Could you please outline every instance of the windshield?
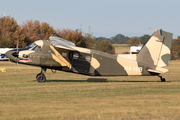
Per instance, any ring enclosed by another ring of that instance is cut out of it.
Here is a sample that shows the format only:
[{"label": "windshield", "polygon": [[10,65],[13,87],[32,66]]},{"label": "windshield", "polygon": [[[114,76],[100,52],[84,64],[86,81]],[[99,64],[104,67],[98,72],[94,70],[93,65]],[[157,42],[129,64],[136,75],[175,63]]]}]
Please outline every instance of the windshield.
[{"label": "windshield", "polygon": [[34,43],[31,44],[25,47],[26,48],[30,50],[39,51],[41,51],[41,47],[37,45]]},{"label": "windshield", "polygon": [[29,45],[24,48],[28,48],[29,50],[33,50],[33,47],[34,49],[36,45],[37,44],[33,43]]}]

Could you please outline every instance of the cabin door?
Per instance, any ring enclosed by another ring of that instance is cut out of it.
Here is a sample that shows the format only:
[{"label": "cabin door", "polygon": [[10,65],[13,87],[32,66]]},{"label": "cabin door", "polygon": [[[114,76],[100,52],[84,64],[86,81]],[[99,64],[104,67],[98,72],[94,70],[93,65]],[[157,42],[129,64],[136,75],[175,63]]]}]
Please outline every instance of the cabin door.
[{"label": "cabin door", "polygon": [[78,52],[74,52],[73,54],[72,63],[72,68],[78,72],[81,73],[85,73],[85,74],[89,73],[90,67],[91,58],[91,54],[82,53]]}]

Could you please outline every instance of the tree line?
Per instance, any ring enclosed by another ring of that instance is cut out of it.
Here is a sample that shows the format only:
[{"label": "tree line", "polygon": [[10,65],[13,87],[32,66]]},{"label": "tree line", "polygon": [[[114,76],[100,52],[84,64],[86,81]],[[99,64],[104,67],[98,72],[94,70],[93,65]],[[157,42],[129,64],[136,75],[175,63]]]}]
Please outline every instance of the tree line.
[{"label": "tree line", "polygon": [[129,44],[130,46],[134,46],[141,45],[139,44],[145,45],[147,41],[148,41],[151,36],[147,34],[144,35],[140,37],[132,37],[132,38],[125,36],[121,34],[117,34],[115,37],[107,38],[103,37],[99,37],[94,40],[99,43],[99,42],[104,41],[106,41],[112,44]]},{"label": "tree line", "polygon": [[[76,46],[94,49],[113,54],[115,53],[115,48],[110,44],[124,44],[137,45],[137,38],[130,38],[121,34],[116,35],[116,36],[109,39],[110,38],[100,37],[96,38],[91,34],[93,33],[85,33],[85,35],[82,35],[82,31],[78,29],[74,30],[68,29],[58,29],[56,30],[46,22],[39,23],[41,22],[37,20],[28,20],[20,25],[18,25],[16,20],[12,17],[8,16],[3,16],[5,17],[0,17],[0,47],[3,48],[15,48],[17,43],[17,40],[19,40],[19,47],[24,47],[28,45],[37,40],[47,40],[51,36],[58,36],[71,41],[76,44]],[[142,41],[144,40],[147,41],[149,36],[144,36],[139,39],[141,43],[146,43]],[[145,38],[143,39],[141,41],[141,38]]]},{"label": "tree line", "polygon": [[[132,38],[125,36],[121,34],[117,34],[116,36],[110,38],[100,37],[96,38],[91,34],[93,33],[88,33],[82,34],[82,31],[78,29],[74,30],[68,29],[58,29],[56,30],[46,22],[41,22],[37,20],[28,20],[20,25],[18,25],[16,20],[13,17],[9,16],[3,16],[5,17],[0,17],[0,48],[15,48],[17,43],[17,40],[19,40],[19,47],[24,47],[28,45],[37,40],[47,40],[51,36],[58,36],[71,41],[76,44],[76,46],[88,48],[97,50],[113,54],[115,53],[115,48],[110,44],[129,44],[129,46],[132,46],[145,45],[151,36],[149,35],[144,35],[140,37],[132,37]],[[172,41],[171,55],[171,59],[180,59],[180,38]]]},{"label": "tree line", "polygon": [[[112,44],[129,44],[127,45],[132,46],[145,45],[150,38],[151,36],[146,34],[140,37],[134,37],[130,38],[121,34],[120,34],[116,35],[116,36],[109,39],[110,38],[100,37],[95,39],[95,41],[101,43],[99,42],[106,41]],[[173,39],[171,47],[171,60],[175,60],[180,59],[180,35],[177,39]],[[127,51],[128,52],[123,52],[126,54],[130,53]]]},{"label": "tree line", "polygon": [[77,45],[75,46],[89,48],[103,51],[102,50],[102,49],[96,46],[101,46],[107,48],[107,49],[108,50],[103,52],[114,53],[114,48],[112,45],[105,41],[101,43],[99,43],[95,42],[95,37],[91,34],[93,33],[85,33],[85,35],[84,35],[81,33],[83,32],[78,29],[74,30],[68,29],[59,29],[55,30],[52,25],[51,27],[48,23],[44,22],[40,23],[40,21],[36,20],[28,20],[20,25],[18,25],[16,20],[12,17],[8,16],[3,16],[5,17],[0,17],[0,48],[15,48],[17,43],[17,40],[19,40],[19,47],[24,47],[28,45],[37,40],[49,40],[47,39],[51,36],[58,36],[71,41]]}]

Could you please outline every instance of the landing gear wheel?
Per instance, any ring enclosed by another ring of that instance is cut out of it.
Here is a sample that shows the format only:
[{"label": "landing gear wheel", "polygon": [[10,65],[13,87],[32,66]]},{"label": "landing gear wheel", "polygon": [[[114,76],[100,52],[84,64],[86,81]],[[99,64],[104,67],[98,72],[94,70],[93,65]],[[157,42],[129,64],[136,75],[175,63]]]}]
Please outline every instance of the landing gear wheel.
[{"label": "landing gear wheel", "polygon": [[161,76],[157,76],[161,79],[161,82],[166,82],[166,79]]},{"label": "landing gear wheel", "polygon": [[166,82],[165,78],[163,78],[162,77],[161,82]]},{"label": "landing gear wheel", "polygon": [[36,80],[38,76],[42,74],[40,72],[38,75],[37,73]]},{"label": "landing gear wheel", "polygon": [[46,80],[46,78],[44,74],[43,73],[39,73],[36,77],[37,81],[41,83],[45,82]]}]

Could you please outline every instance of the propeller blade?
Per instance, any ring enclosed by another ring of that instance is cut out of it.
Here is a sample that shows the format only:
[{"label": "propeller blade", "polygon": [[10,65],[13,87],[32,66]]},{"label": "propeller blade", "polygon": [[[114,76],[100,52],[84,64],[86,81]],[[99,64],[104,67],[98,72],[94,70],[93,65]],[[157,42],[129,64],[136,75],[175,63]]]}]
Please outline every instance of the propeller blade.
[{"label": "propeller blade", "polygon": [[17,67],[17,64],[20,71],[19,65],[17,61],[19,54],[19,50],[18,46],[19,42],[19,35],[17,39],[16,52],[11,55],[15,56],[15,59],[16,57],[14,68],[15,66],[15,73],[16,71],[16,65]]},{"label": "propeller blade", "polygon": [[19,66],[18,62],[16,63],[19,70],[20,71],[21,71]]},{"label": "propeller blade", "polygon": [[17,58],[16,56],[15,65],[14,63],[15,71],[16,73],[16,68]]},{"label": "propeller blade", "polygon": [[19,36],[18,35],[17,42],[16,48],[17,50],[17,54],[19,52],[18,49],[19,40]]},{"label": "propeller blade", "polygon": [[19,71],[21,71],[19,65],[17,61],[17,57],[16,58],[14,66],[15,68],[15,73],[17,71],[16,67],[18,67]]}]

